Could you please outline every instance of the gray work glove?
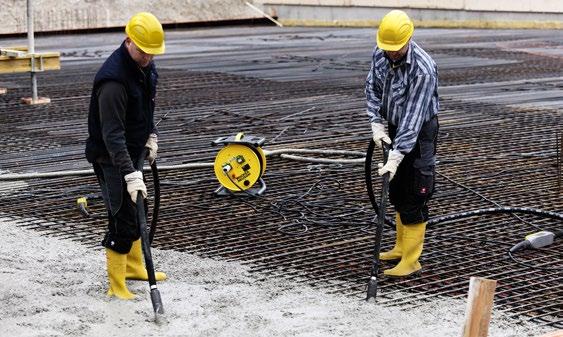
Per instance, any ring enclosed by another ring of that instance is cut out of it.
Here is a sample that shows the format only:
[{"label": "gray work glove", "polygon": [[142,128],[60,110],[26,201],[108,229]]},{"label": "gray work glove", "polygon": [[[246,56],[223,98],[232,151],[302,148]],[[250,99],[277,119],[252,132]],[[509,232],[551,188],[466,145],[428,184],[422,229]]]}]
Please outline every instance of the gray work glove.
[{"label": "gray work glove", "polygon": [[389,180],[390,182],[393,178],[395,174],[400,163],[404,157],[404,155],[400,152],[396,150],[393,150],[389,152],[389,153],[387,161],[384,166],[382,163],[377,164],[379,168],[378,173],[381,176],[388,172],[389,172]]},{"label": "gray work glove", "polygon": [[156,158],[157,156],[158,145],[157,144],[158,138],[157,140],[157,135],[153,133],[152,132],[149,136],[145,146],[148,150],[147,159],[148,159],[150,164],[152,164]]},{"label": "gray work glove", "polygon": [[147,190],[143,180],[143,176],[141,171],[136,171],[123,176],[127,184],[127,190],[130,195],[133,202],[136,203],[137,199],[138,192],[141,192],[143,198],[147,198]]},{"label": "gray work glove", "polygon": [[380,123],[371,123],[371,126],[373,134],[373,139],[378,148],[382,148],[382,142],[384,142],[389,145],[391,144],[391,140],[385,131],[384,125]]}]

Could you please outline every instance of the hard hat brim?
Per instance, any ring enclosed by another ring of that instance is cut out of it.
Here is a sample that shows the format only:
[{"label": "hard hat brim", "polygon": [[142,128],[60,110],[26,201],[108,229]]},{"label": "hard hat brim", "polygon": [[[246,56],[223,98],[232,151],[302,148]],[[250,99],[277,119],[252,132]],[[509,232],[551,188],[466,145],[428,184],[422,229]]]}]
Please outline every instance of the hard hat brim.
[{"label": "hard hat brim", "polygon": [[384,42],[380,40],[379,35],[378,35],[376,39],[377,43],[377,46],[381,49],[385,51],[397,51],[404,47],[408,42],[410,40],[408,39],[404,42],[400,44],[389,44]]},{"label": "hard hat brim", "polygon": [[147,54],[152,55],[157,55],[164,54],[165,50],[165,42],[163,41],[161,45],[161,46],[155,48],[145,47],[138,44],[136,44],[139,49],[140,49]]}]

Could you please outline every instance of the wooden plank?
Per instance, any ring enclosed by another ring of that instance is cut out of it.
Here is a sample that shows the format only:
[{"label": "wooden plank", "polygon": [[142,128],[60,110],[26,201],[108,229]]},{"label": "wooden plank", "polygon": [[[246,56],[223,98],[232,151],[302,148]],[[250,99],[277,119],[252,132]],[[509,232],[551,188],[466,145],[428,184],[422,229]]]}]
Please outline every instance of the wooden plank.
[{"label": "wooden plank", "polygon": [[16,46],[3,46],[5,47],[0,46],[0,50],[13,50],[17,51],[26,52],[28,51],[28,46],[24,45],[18,45]]},{"label": "wooden plank", "polygon": [[33,101],[32,97],[24,97],[20,99],[23,104],[31,105],[35,105],[48,104],[51,102],[51,99],[47,97],[38,97],[36,101]]},{"label": "wooden plank", "polygon": [[487,279],[475,277],[471,277],[470,280],[466,313],[466,318],[463,333],[463,337],[487,337],[492,310],[494,294],[496,286],[496,280]]},{"label": "wooden plank", "polygon": [[[22,57],[12,57],[0,56],[0,74],[10,73],[29,72],[31,71],[31,55],[27,55]],[[48,52],[44,53],[37,53],[33,54],[36,64],[36,68],[40,68],[40,57],[44,58],[43,59],[43,70],[47,71],[52,70],[60,70],[60,53],[56,52]]]},{"label": "wooden plank", "polygon": [[[13,46],[6,47],[4,48],[14,50],[26,52],[28,51],[28,46],[24,45],[19,45],[21,46]],[[4,49],[2,48],[0,48],[0,49]]]}]

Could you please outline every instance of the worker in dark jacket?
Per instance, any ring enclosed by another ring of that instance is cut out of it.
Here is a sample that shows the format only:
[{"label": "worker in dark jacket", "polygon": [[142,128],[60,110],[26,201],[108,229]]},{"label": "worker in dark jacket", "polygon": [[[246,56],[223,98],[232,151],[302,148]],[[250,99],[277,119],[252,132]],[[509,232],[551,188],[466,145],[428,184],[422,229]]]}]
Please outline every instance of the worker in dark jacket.
[{"label": "worker in dark jacket", "polygon": [[[411,38],[414,31],[414,25],[406,13],[399,10],[393,10],[383,17],[377,33],[377,45],[373,53],[371,68],[366,80],[367,112],[371,123],[374,142],[381,148],[383,142],[392,147],[385,165],[380,164],[379,175],[389,173],[390,177],[389,197],[396,210],[396,242],[392,250],[380,254],[380,260],[401,260],[394,268],[384,271],[385,275],[398,277],[407,276],[420,270],[421,266],[418,260],[421,255],[428,216],[427,204],[434,190],[436,142],[438,130],[438,78],[436,65],[432,58],[417,44]],[[389,134],[386,133],[383,120],[386,120]]]},{"label": "worker in dark jacket", "polygon": [[[147,192],[142,173],[142,166],[139,161],[142,150],[147,147],[149,161],[155,161],[157,150],[157,131],[154,124],[153,118],[157,80],[157,74],[153,60],[154,55],[163,54],[165,49],[163,28],[157,18],[150,13],[142,12],[133,16],[127,24],[125,31],[127,36],[119,48],[112,53],[95,76],[90,102],[88,122],[89,137],[86,144],[86,158],[92,163],[100,184],[109,219],[108,230],[102,242],[106,250],[109,285],[108,295],[128,300],[135,296],[126,288],[126,279],[136,279],[147,280],[147,272],[143,263],[139,227],[137,223],[136,208],[145,206],[136,204],[138,192],[146,198]],[[167,277],[164,273],[158,272],[155,277],[160,281]]]}]

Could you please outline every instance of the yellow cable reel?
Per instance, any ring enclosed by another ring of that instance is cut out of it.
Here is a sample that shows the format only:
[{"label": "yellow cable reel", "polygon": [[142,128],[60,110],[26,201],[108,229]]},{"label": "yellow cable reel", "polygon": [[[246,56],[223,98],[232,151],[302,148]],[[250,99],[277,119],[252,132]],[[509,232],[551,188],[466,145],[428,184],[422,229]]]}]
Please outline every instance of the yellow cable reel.
[{"label": "yellow cable reel", "polygon": [[[261,147],[265,139],[251,136],[245,136],[244,133],[239,133],[235,136],[227,137],[222,137],[213,142],[213,145],[223,144],[224,146],[216,156],[214,164],[214,172],[221,186],[216,192],[216,194],[230,194],[242,192],[261,195],[265,189],[265,183],[261,178],[265,171],[266,167],[266,157]],[[257,189],[252,187],[259,181],[262,186]]]}]

